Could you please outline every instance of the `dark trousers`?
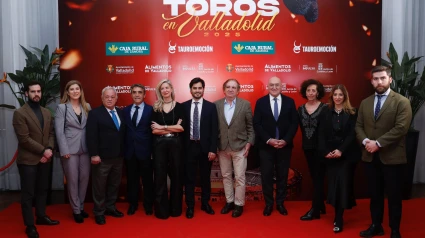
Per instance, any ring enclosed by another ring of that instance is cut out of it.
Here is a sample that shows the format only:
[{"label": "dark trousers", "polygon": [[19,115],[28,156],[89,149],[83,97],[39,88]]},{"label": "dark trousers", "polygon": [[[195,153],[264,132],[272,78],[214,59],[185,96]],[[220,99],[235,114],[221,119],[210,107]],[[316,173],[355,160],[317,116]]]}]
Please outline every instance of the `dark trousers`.
[{"label": "dark trousers", "polygon": [[264,195],[266,205],[271,207],[274,203],[273,194],[273,177],[275,174],[276,180],[276,205],[282,205],[286,196],[287,189],[286,189],[291,156],[292,148],[286,148],[276,149],[271,147],[266,149],[261,149],[261,147],[259,151],[260,159],[260,165],[262,184],[263,195]]},{"label": "dark trousers", "polygon": [[402,164],[396,165],[385,165],[380,161],[378,152],[375,155],[373,161],[364,163],[368,180],[368,188],[371,200],[370,201],[370,210],[373,224],[378,225],[383,222],[384,206],[384,191],[386,190],[388,199],[389,217],[389,224],[392,230],[399,230],[402,212],[402,195],[403,173],[403,167],[406,166]]},{"label": "dark trousers", "polygon": [[191,141],[188,149],[186,154],[185,169],[185,202],[188,207],[193,208],[195,204],[195,186],[197,170],[199,165],[200,178],[201,180],[201,188],[202,190],[201,195],[201,204],[208,204],[210,199],[211,189],[211,183],[210,179],[212,162],[208,160],[208,154],[202,152],[201,145],[199,142]]},{"label": "dark trousers", "polygon": [[18,164],[18,168],[20,176],[21,188],[21,204],[22,214],[25,226],[34,226],[34,217],[32,209],[33,204],[33,200],[35,197],[35,213],[37,217],[44,217],[45,215],[46,203],[49,185],[49,178],[51,163],[40,163],[36,165],[32,165]]},{"label": "dark trousers", "polygon": [[153,163],[151,159],[142,160],[138,160],[134,155],[131,159],[127,160],[126,159],[127,182],[127,198],[130,205],[136,206],[138,205],[140,184],[140,178],[142,179],[143,191],[143,203],[145,210],[151,211],[153,206],[154,195],[153,176]]},{"label": "dark trousers", "polygon": [[104,215],[105,210],[111,211],[116,209],[115,204],[118,196],[119,188],[121,182],[123,162],[122,158],[118,157],[119,158],[103,159],[100,164],[92,165],[92,191],[93,197],[94,207],[93,211],[95,216]]},{"label": "dark trousers", "polygon": [[[154,175],[155,197],[154,203],[155,211],[155,215],[157,218],[166,219],[170,216],[180,216],[182,212],[182,201],[183,193],[182,189],[183,171],[183,165],[181,156],[182,150],[182,144],[179,137],[175,138],[155,137],[154,158]],[[167,174],[170,179],[170,197],[168,197],[167,180]]]},{"label": "dark trousers", "polygon": [[321,158],[319,158],[317,154],[317,150],[314,149],[310,150],[304,150],[304,152],[307,162],[309,170],[310,175],[313,183],[313,189],[312,206],[315,210],[319,210],[325,207],[324,200],[324,184],[326,172],[326,165]]}]

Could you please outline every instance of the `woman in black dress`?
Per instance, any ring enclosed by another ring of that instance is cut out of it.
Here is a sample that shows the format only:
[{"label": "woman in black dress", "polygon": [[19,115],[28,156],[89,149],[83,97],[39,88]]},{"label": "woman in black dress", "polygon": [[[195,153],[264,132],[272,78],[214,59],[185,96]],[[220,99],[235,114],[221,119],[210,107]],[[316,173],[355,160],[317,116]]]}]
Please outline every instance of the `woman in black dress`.
[{"label": "woman in black dress", "polygon": [[326,167],[322,160],[317,155],[317,131],[321,116],[328,109],[327,105],[321,102],[320,99],[323,98],[325,92],[322,83],[313,79],[308,79],[301,84],[301,90],[300,90],[302,97],[308,100],[306,103],[298,108],[298,112],[300,121],[300,126],[302,134],[302,147],[307,161],[310,174],[313,184],[313,189],[312,208],[304,215],[299,219],[306,221],[320,218],[320,213],[324,214],[326,213],[324,201],[324,182]]},{"label": "woman in black dress", "polygon": [[338,233],[343,230],[343,214],[345,209],[350,209],[356,205],[353,189],[354,173],[357,163],[360,158],[360,151],[357,143],[355,139],[355,135],[356,113],[355,109],[351,106],[348,93],[344,85],[335,85],[332,89],[329,101],[329,111],[323,115],[322,122],[319,127],[319,132],[318,136],[319,142],[319,153],[325,158],[327,166],[328,182],[328,188],[327,203],[335,207],[335,215],[333,232]]},{"label": "woman in black dress", "polygon": [[[182,144],[180,135],[184,130],[181,123],[184,119],[184,111],[181,104],[175,101],[174,88],[169,80],[161,80],[156,88],[157,100],[154,105],[154,111],[152,114],[152,132],[154,135],[154,174],[155,196],[154,208],[156,217],[162,219],[167,219],[170,215],[174,217],[180,216],[182,212],[182,198],[183,194],[182,189],[183,168],[182,157]],[[167,181],[167,174],[170,179],[170,197],[168,196]]]}]

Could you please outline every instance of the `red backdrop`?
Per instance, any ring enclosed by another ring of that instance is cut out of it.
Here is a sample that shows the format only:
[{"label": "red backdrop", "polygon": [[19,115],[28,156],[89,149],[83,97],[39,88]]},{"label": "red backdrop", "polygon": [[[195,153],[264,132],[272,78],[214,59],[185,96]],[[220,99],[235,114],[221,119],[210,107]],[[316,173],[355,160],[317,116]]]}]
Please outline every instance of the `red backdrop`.
[{"label": "red backdrop", "polygon": [[[173,82],[177,100],[181,102],[191,98],[188,84],[191,79],[198,76],[206,81],[205,99],[213,101],[223,97],[222,84],[226,79],[235,78],[242,84],[242,90],[239,96],[250,101],[254,107],[256,99],[267,93],[266,85],[269,78],[273,76],[279,76],[286,85],[284,93],[293,98],[298,106],[305,102],[298,92],[301,81],[312,77],[319,80],[329,89],[335,84],[342,83],[348,88],[353,106],[358,106],[361,100],[373,91],[368,79],[368,72],[374,63],[380,63],[381,3],[373,0],[284,0],[188,0],[120,0],[59,1],[59,10],[60,44],[67,52],[61,60],[61,79],[62,87],[71,79],[80,80],[84,87],[86,99],[93,107],[100,106],[101,89],[108,85],[117,87],[119,94],[118,106],[124,106],[132,103],[128,87],[134,83],[142,83],[148,87],[146,102],[152,105],[155,100],[154,89],[158,81],[167,78]],[[133,45],[141,45],[149,43],[149,54],[139,55],[114,55],[122,51],[118,48],[114,54],[109,49],[113,41],[115,47],[126,42],[137,42]],[[298,131],[295,141],[295,145],[291,167],[298,169],[302,174],[307,175],[307,166],[301,150],[301,137]],[[257,54],[239,54],[250,50],[253,45],[269,46],[269,53],[261,52]],[[185,46],[209,46],[202,48],[213,52],[179,52]],[[304,176],[303,191],[299,198],[307,198],[311,186],[308,176]],[[190,15],[186,10],[193,7],[197,9],[195,16]],[[150,72],[152,68],[159,68],[169,72]],[[215,29],[219,27],[232,26],[233,23],[235,29]],[[240,53],[233,47],[239,44],[243,48]],[[177,46],[175,53],[169,46]],[[298,51],[295,46],[300,46]]]}]

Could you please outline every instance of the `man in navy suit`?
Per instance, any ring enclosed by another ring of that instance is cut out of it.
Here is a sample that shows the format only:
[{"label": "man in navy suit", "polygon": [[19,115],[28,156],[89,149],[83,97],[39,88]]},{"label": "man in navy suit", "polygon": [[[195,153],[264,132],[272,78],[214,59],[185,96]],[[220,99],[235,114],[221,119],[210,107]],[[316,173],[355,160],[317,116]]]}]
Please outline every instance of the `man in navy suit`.
[{"label": "man in navy suit", "polygon": [[211,185],[210,178],[212,162],[216,157],[217,150],[218,128],[218,122],[216,105],[202,98],[204,97],[205,81],[198,77],[191,80],[190,85],[190,91],[193,98],[183,103],[185,111],[185,117],[189,119],[185,123],[184,128],[189,128],[184,133],[184,142],[186,155],[185,159],[185,201],[187,205],[186,216],[189,219],[193,218],[194,214],[195,196],[194,192],[197,169],[199,165],[201,184],[201,209],[212,216],[215,212],[209,204],[211,189]]},{"label": "man in navy suit", "polygon": [[268,83],[268,88],[269,94],[257,100],[255,108],[253,121],[256,137],[256,144],[259,148],[261,176],[262,180],[262,187],[266,205],[262,215],[269,217],[273,209],[274,200],[273,197],[273,176],[275,170],[276,180],[276,207],[280,214],[287,215],[288,213],[283,203],[286,196],[286,190],[290,161],[293,145],[293,139],[296,133],[298,126],[298,119],[296,107],[293,99],[281,94],[282,88],[282,81],[277,77],[271,77]]},{"label": "man in navy suit", "polygon": [[92,165],[92,189],[93,195],[95,220],[97,224],[102,225],[106,224],[105,215],[116,217],[123,217],[123,213],[117,210],[115,206],[121,181],[123,163],[122,158],[123,141],[125,129],[122,110],[115,107],[118,97],[115,88],[107,86],[102,91],[102,99],[103,105],[92,110],[89,113],[86,126],[86,138],[88,150]]},{"label": "man in navy suit", "polygon": [[124,142],[127,177],[127,199],[129,203],[127,214],[132,216],[138,208],[140,178],[142,178],[143,188],[143,203],[146,215],[152,215],[153,213],[154,188],[153,183],[153,166],[151,158],[152,134],[151,127],[151,117],[153,109],[151,105],[149,105],[144,102],[145,95],[145,87],[140,84],[133,84],[130,89],[133,102],[134,103],[124,108],[124,122],[126,125],[126,130]]}]

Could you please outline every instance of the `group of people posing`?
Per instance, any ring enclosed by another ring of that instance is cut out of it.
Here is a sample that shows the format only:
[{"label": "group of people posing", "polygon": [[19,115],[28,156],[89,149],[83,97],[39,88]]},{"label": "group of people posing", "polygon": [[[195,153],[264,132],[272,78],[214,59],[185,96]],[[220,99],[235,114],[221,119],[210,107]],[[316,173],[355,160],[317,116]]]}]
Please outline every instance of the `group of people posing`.
[{"label": "group of people posing", "polygon": [[[122,110],[115,107],[118,97],[114,87],[105,87],[101,92],[102,106],[92,109],[85,99],[81,83],[73,80],[66,84],[62,99],[56,110],[54,121],[49,111],[39,105],[42,89],[40,83],[34,82],[26,85],[25,93],[29,101],[14,113],[13,123],[19,143],[17,164],[21,178],[22,200],[22,210],[27,237],[39,237],[35,225],[55,225],[60,223],[46,215],[45,211],[50,164],[56,140],[66,178],[69,199],[75,222],[82,223],[89,215],[84,209],[84,201],[91,173],[95,222],[100,225],[106,224],[105,216],[123,217],[123,213],[115,207],[124,163],[126,164],[127,184],[128,215],[133,215],[138,210],[140,178],[142,182],[144,213],[163,219],[180,216],[183,211],[183,192],[185,196],[186,210],[185,214],[188,219],[194,218],[196,173],[199,168],[201,187],[201,210],[212,215],[216,213],[210,205],[211,183],[210,179],[212,160],[219,159],[226,201],[220,212],[236,218],[242,215],[245,202],[247,157],[254,143],[259,151],[262,186],[265,203],[263,215],[270,216],[274,208],[282,215],[289,215],[284,203],[294,136],[300,126],[302,134],[302,146],[313,183],[312,208],[300,219],[304,221],[318,219],[326,212],[325,206],[324,181],[326,173],[328,181],[326,201],[335,208],[333,231],[337,233],[342,232],[344,226],[343,217],[344,211],[356,205],[353,189],[355,167],[361,157],[364,162],[371,200],[370,207],[372,223],[368,229],[360,232],[361,238],[385,234],[382,227],[384,204],[384,187],[387,193],[392,238],[400,237],[402,168],[406,161],[405,138],[413,114],[408,100],[390,89],[391,70],[383,66],[372,68],[372,83],[376,93],[363,100],[358,110],[352,107],[346,87],[340,84],[335,85],[330,92],[328,104],[321,101],[325,94],[324,86],[317,80],[309,79],[302,83],[300,93],[308,101],[297,109],[293,99],[282,94],[282,81],[277,77],[269,78],[267,85],[268,94],[257,100],[253,116],[250,102],[239,97],[240,85],[236,79],[229,79],[223,83],[224,98],[212,103],[203,98],[205,83],[201,78],[193,78],[189,84],[192,99],[182,103],[176,102],[173,84],[168,80],[161,80],[156,87],[157,100],[152,107],[144,102],[146,94],[144,85],[136,84],[131,86],[132,104]],[[35,199],[35,221],[32,211],[32,199]]]}]

